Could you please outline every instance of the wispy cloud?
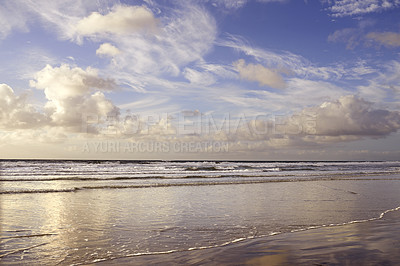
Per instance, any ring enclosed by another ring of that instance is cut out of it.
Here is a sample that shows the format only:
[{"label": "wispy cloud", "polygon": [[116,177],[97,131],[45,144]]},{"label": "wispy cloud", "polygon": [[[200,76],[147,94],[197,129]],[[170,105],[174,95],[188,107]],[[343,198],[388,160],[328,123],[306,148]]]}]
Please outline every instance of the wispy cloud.
[{"label": "wispy cloud", "polygon": [[126,103],[119,105],[119,108],[124,109],[133,109],[136,111],[143,108],[145,109],[150,107],[154,108],[153,107],[164,103],[168,101],[170,99],[166,98],[162,98],[154,96],[150,96],[143,99],[134,101],[129,103]]},{"label": "wispy cloud", "polygon": [[171,17],[167,18],[160,18],[162,22],[159,27],[159,31],[153,34],[137,34],[121,36],[117,39],[112,38],[111,41],[115,42],[121,52],[120,56],[115,57],[116,62],[121,70],[133,73],[159,75],[169,75],[176,76],[181,74],[181,67],[191,62],[201,61],[204,54],[208,52],[211,48],[217,32],[215,21],[205,10],[199,7],[188,5],[173,13]]},{"label": "wispy cloud", "polygon": [[28,31],[29,29],[27,25],[27,18],[26,20],[27,15],[25,10],[21,9],[17,6],[16,6],[14,1],[3,1],[0,7],[0,40],[6,38],[13,30]]},{"label": "wispy cloud", "polygon": [[361,85],[357,86],[357,90],[360,95],[365,98],[372,101],[380,102],[386,106],[392,106],[392,109],[399,110],[400,94],[400,62],[396,60],[394,60],[385,63],[382,70],[378,72],[375,76],[369,79],[367,85]]},{"label": "wispy cloud", "polygon": [[206,71],[200,71],[193,69],[189,68],[185,68],[183,73],[186,79],[188,79],[192,84],[197,85],[208,86],[215,83],[216,81],[216,79],[214,75]]},{"label": "wispy cloud", "polygon": [[366,35],[366,38],[371,39],[379,43],[388,47],[399,47],[400,45],[400,33],[394,32],[371,32]]},{"label": "wispy cloud", "polygon": [[251,46],[243,37],[232,35],[227,35],[227,38],[221,38],[216,41],[216,45],[232,48],[240,52],[267,67],[273,69],[282,69],[288,73],[304,77],[318,79],[332,79],[339,78],[344,74],[336,67],[323,66],[321,67],[314,64],[305,58],[287,51],[281,51],[277,52]]},{"label": "wispy cloud", "polygon": [[355,28],[347,28],[343,29],[337,30],[328,36],[328,41],[331,42],[345,42],[346,44],[346,49],[351,50],[358,46],[360,43],[362,36],[359,29]]},{"label": "wispy cloud", "polygon": [[357,0],[333,0],[332,3],[328,9],[331,13],[333,17],[337,17],[352,16],[362,15],[374,12],[378,12],[398,7],[400,6],[400,0],[361,0],[363,1]]},{"label": "wispy cloud", "polygon": [[355,27],[354,27],[339,29],[330,34],[329,34],[328,38],[327,38],[329,42],[339,42],[346,43],[346,49],[351,50],[355,49],[356,47],[365,42],[365,35],[368,29],[374,26],[375,22],[372,20],[365,19],[360,21],[359,21]]},{"label": "wispy cloud", "polygon": [[252,57],[259,62],[264,64],[269,67],[280,68],[278,67],[285,68],[292,70],[295,69],[300,69],[302,66],[307,64],[307,60],[300,56],[286,51],[274,52],[270,51],[266,49],[261,49],[253,46],[244,38],[240,36],[228,34],[227,33],[226,38],[221,38],[216,40],[215,44],[224,47],[228,47],[236,50],[243,53],[248,56]]},{"label": "wispy cloud", "polygon": [[0,30],[5,35],[9,33],[12,28],[28,31],[30,30],[30,26],[38,22],[45,28],[56,33],[60,39],[69,39],[75,34],[75,26],[78,21],[89,13],[98,9],[99,5],[95,2],[91,1],[55,0],[56,1],[36,0],[38,1],[28,0],[24,1],[20,0],[4,0],[0,8],[0,20],[2,24],[2,30]]},{"label": "wispy cloud", "polygon": [[[209,2],[214,6],[218,8],[222,8],[228,10],[236,10],[241,8],[245,6],[250,0],[205,0],[205,2]],[[257,0],[257,2],[264,3],[282,2],[286,2],[289,0]]]}]

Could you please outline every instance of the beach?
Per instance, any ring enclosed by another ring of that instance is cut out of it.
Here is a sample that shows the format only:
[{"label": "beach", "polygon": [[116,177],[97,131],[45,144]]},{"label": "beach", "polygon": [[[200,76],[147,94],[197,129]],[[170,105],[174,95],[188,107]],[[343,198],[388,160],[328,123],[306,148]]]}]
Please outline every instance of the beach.
[{"label": "beach", "polygon": [[400,210],[387,212],[381,219],[366,222],[326,227],[282,234],[268,237],[263,237],[232,244],[227,246],[204,250],[178,252],[169,254],[140,256],[136,256],[103,262],[98,265],[202,265],[398,265],[400,261]]},{"label": "beach", "polygon": [[400,185],[399,162],[192,162],[119,162],[15,161],[2,162],[1,191],[0,196],[1,234],[0,263],[6,265],[88,265],[92,264],[139,265],[185,265],[189,264],[228,265],[291,265],[296,264],[315,265],[394,265],[399,263],[399,227]]}]

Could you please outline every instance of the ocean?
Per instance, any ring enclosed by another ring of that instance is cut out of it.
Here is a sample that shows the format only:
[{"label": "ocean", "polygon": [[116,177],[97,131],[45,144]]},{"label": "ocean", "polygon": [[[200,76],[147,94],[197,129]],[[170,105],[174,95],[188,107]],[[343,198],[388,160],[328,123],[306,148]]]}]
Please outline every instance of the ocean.
[{"label": "ocean", "polygon": [[1,219],[0,252],[0,264],[53,265],[80,265],[111,262],[121,259],[131,259],[130,264],[135,265],[135,258],[158,254],[157,261],[170,254],[186,252],[210,251],[233,246],[255,239],[270,239],[277,236],[299,232],[344,226],[357,223],[366,224],[382,219],[387,213],[398,211],[400,204],[400,161],[374,162],[259,162],[237,161],[158,161],[44,160],[0,160],[0,215]]}]

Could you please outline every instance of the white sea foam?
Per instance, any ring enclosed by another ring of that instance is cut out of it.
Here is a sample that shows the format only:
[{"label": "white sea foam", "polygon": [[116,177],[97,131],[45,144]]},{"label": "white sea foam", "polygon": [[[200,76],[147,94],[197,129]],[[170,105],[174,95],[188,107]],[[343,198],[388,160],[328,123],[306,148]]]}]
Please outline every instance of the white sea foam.
[{"label": "white sea foam", "polygon": [[[400,161],[388,162],[242,162],[220,161],[191,162],[157,161],[47,161],[25,160],[4,160],[0,162],[1,169],[0,182],[2,182],[0,193],[4,194],[21,193],[73,192],[86,189],[135,188],[153,186],[180,186],[184,183],[188,185],[197,185],[239,184],[266,182],[282,182],[309,181],[333,179],[369,178],[385,175],[395,179],[400,179]],[[160,183],[160,179],[166,180]],[[66,181],[70,181],[66,187]]]}]

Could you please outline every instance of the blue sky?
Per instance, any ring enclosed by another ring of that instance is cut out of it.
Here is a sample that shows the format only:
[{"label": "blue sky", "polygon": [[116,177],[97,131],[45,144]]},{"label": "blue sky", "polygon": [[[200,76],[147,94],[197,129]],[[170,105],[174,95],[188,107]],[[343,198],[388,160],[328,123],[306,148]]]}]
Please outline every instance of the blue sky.
[{"label": "blue sky", "polygon": [[226,0],[192,1],[18,1],[4,0],[0,8],[0,147],[2,158],[78,158],[131,159],[223,159],[248,160],[399,160],[400,126],[400,0],[376,0],[330,0],[312,1],[288,0],[230,1]]}]

